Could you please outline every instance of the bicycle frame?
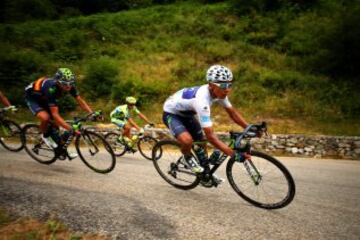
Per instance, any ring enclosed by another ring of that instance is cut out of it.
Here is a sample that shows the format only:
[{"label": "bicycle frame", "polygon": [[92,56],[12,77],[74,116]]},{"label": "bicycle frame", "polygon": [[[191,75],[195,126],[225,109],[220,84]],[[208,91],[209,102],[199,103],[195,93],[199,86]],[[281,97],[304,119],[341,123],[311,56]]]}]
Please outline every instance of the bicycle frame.
[{"label": "bicycle frame", "polygon": [[[68,146],[71,144],[74,139],[81,137],[83,137],[85,141],[84,142],[89,146],[89,142],[91,143],[91,146],[93,146],[95,150],[96,151],[91,151],[93,150],[89,147],[90,150],[91,155],[95,155],[98,151],[99,153],[99,148],[94,143],[91,138],[85,139],[86,134],[85,132],[86,130],[87,129],[82,126],[81,122],[85,121],[94,113],[91,113],[84,117],[80,118],[74,118],[74,121],[70,121],[75,124],[79,124],[79,129],[81,133],[81,135],[76,136],[72,134],[70,134],[65,143],[60,145],[55,149],[54,150],[57,157],[65,156],[66,157],[70,159],[71,159],[67,151]],[[52,127],[54,124],[55,123],[50,123],[50,127]]]},{"label": "bicycle frame", "polygon": [[[250,138],[255,137],[257,133],[251,132],[251,129],[256,125],[248,125],[243,132],[240,133],[230,132],[230,142],[228,146],[232,148],[234,150],[249,154],[251,153],[251,149]],[[249,160],[243,162],[244,165],[247,171],[254,182],[257,186],[260,182],[262,177],[258,170],[250,159],[247,159]],[[228,156],[226,154],[222,153],[219,158],[219,163],[215,163],[211,168],[210,166],[210,171],[206,173],[212,175],[216,172],[216,171],[225,161]],[[197,141],[193,143],[193,145],[192,150],[194,155],[197,156],[193,148],[194,148],[195,145],[201,145],[206,144],[210,141],[204,140],[206,141]],[[242,140],[246,139],[246,144],[241,144]],[[266,125],[263,125],[264,129],[266,129]],[[252,169],[255,171],[251,171],[251,167]],[[250,168],[249,163],[251,166]]]}]

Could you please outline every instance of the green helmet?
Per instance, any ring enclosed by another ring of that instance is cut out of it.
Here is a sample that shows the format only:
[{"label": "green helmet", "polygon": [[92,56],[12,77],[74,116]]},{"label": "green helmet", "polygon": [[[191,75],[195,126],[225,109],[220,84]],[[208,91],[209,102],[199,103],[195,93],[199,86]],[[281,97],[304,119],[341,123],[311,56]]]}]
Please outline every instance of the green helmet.
[{"label": "green helmet", "polygon": [[59,68],[57,72],[56,73],[54,78],[60,82],[62,84],[68,85],[70,84],[74,84],[75,80],[75,75],[70,69],[66,68]]},{"label": "green helmet", "polygon": [[131,104],[136,104],[137,101],[136,98],[135,98],[131,96],[127,97],[126,98],[126,103]]}]

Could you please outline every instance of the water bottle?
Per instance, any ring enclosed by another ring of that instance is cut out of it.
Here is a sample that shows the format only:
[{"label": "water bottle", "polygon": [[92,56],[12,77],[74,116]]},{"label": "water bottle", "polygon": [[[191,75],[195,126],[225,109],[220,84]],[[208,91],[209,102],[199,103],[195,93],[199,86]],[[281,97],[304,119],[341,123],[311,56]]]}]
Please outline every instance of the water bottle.
[{"label": "water bottle", "polygon": [[196,154],[196,156],[197,156],[200,163],[200,165],[204,166],[208,159],[207,160],[207,155],[205,149],[200,146],[196,145],[195,144],[194,150]]},{"label": "water bottle", "polygon": [[214,165],[215,164],[217,164],[221,154],[221,151],[219,149],[215,149],[211,155],[210,155],[209,159],[210,163]]}]

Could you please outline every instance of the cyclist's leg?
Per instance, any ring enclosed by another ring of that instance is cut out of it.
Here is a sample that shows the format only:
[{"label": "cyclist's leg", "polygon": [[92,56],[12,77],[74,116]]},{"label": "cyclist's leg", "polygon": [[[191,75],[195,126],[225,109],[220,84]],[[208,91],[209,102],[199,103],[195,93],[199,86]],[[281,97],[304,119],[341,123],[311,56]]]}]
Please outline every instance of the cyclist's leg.
[{"label": "cyclist's leg", "polygon": [[51,131],[49,129],[51,115],[48,109],[42,104],[35,100],[30,97],[25,97],[26,103],[30,110],[33,114],[35,116],[40,120],[40,124],[39,126],[40,130],[42,133],[42,138],[46,144],[50,147],[55,148],[57,147],[57,143],[52,139],[50,135]]},{"label": "cyclist's leg", "polygon": [[171,134],[178,140],[181,145],[181,150],[184,155],[190,155],[192,146],[193,140],[191,133],[187,130],[182,120],[182,118],[176,115],[165,112],[164,111],[163,117],[163,121],[168,128],[169,128]]},{"label": "cyclist's leg", "polygon": [[[186,128],[189,132],[194,140],[195,141],[204,141],[205,139],[201,126],[199,122],[195,117],[196,116],[189,116],[191,117],[186,117],[186,121],[184,121],[184,124]],[[201,147],[205,150],[206,158],[201,160],[203,161],[199,163],[203,166],[207,166],[208,164],[207,151],[207,147],[205,142],[204,144],[200,144]]]},{"label": "cyclist's leg", "polygon": [[126,123],[126,121],[119,119],[115,118],[111,118],[111,122],[116,125],[119,129],[123,129],[123,128]]},{"label": "cyclist's leg", "polygon": [[130,134],[131,126],[130,127],[126,120],[119,119],[115,118],[112,118],[111,121],[114,124],[120,129],[124,130],[123,131],[122,135],[120,136],[118,140],[122,142],[124,142],[130,147],[132,147],[132,143]]},{"label": "cyclist's leg", "polygon": [[186,119],[182,117],[172,114],[165,112],[164,111],[163,117],[163,121],[168,128],[169,128],[170,132],[177,140],[180,144],[181,146],[181,150],[184,156],[186,162],[193,172],[199,173],[203,171],[204,170],[191,155],[191,149],[193,141],[193,139],[192,135],[186,128],[184,122],[186,122]]},{"label": "cyclist's leg", "polygon": [[36,116],[40,121],[40,129],[43,134],[46,134],[48,130],[48,127],[50,119],[51,118],[49,113],[46,110],[42,104],[35,100],[30,97],[25,97],[26,103],[28,107],[34,116]]},{"label": "cyclist's leg", "polygon": [[[205,138],[200,124],[198,120],[193,116],[188,119],[185,123],[186,128],[190,130],[189,131],[192,135],[193,139],[196,141],[203,141]],[[205,174],[210,172],[210,164],[208,159],[207,152],[206,153],[206,158],[201,160],[200,164],[204,169]],[[215,184],[220,184],[225,181],[224,179],[219,177],[214,173],[212,174],[213,180],[217,183]],[[212,184],[211,181],[205,179],[201,182],[204,184],[208,184],[206,183]],[[207,151],[207,147],[205,142],[204,144],[201,144],[201,147],[206,151]]]}]

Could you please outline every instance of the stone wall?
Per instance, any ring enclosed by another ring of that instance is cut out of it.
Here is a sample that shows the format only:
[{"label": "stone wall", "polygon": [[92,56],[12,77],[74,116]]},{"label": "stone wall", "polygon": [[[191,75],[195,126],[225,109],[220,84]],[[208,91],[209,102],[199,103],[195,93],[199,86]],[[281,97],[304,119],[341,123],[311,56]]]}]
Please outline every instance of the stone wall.
[{"label": "stone wall", "polygon": [[330,157],[354,159],[360,159],[360,137],[336,136],[317,136],[295,135],[274,134],[265,138],[258,139],[254,140],[254,147],[265,150],[265,151],[279,153],[293,155],[301,155],[317,157]]},{"label": "stone wall", "polygon": [[[322,136],[300,135],[273,134],[271,135],[252,139],[253,148],[275,154],[293,156],[305,156],[321,158],[324,157],[354,159],[360,159],[360,137],[354,136],[355,137],[343,136]],[[167,129],[152,129],[150,134],[160,139],[171,137]],[[220,138],[224,139],[228,138],[229,133],[217,133]],[[109,129],[101,131],[109,131]]]}]

